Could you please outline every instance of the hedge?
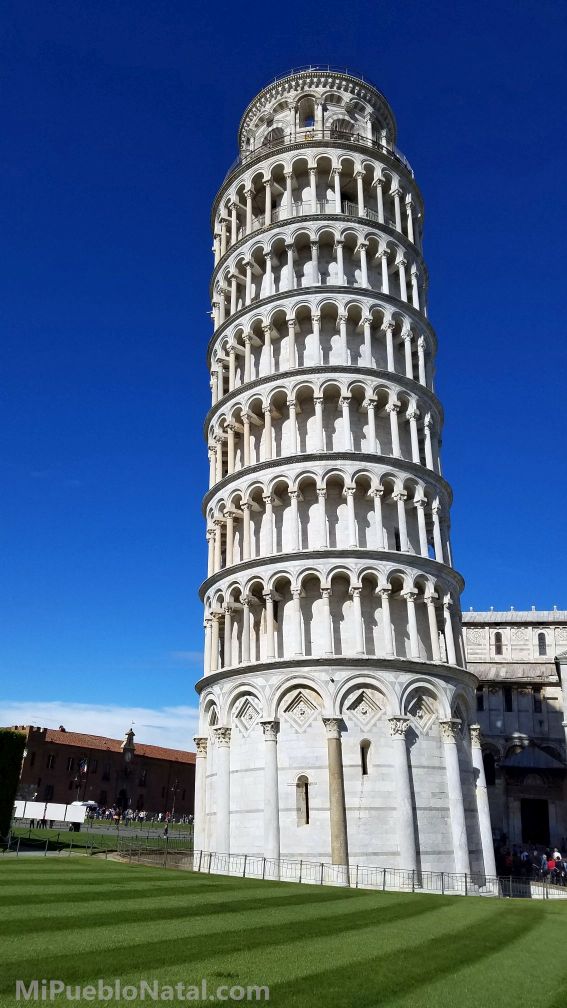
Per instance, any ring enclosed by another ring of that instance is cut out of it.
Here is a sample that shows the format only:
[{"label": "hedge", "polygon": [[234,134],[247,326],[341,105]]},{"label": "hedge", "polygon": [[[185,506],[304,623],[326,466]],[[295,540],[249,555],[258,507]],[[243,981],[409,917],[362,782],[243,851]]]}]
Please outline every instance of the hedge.
[{"label": "hedge", "polygon": [[7,838],[12,818],[14,803],[19,783],[23,756],[26,741],[26,737],[23,733],[6,730],[0,730],[0,838]]}]

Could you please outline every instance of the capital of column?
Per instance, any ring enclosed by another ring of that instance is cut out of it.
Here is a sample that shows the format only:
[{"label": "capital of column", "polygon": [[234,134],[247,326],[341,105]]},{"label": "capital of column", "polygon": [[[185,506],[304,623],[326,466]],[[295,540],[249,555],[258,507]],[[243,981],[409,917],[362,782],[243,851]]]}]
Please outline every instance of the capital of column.
[{"label": "capital of column", "polygon": [[461,725],[461,720],[452,718],[447,720],[440,720],[439,723],[441,731],[442,740],[446,743],[456,743],[459,729]]},{"label": "capital of column", "polygon": [[407,591],[402,593],[402,597],[407,601],[415,601],[418,595],[417,591],[409,590]]},{"label": "capital of column", "polygon": [[279,729],[279,720],[273,720],[261,721],[261,723],[264,739],[267,741],[271,741],[276,742]]},{"label": "capital of column", "polygon": [[321,717],[326,730],[328,739],[341,739],[341,728],[342,718],[338,717]]},{"label": "capital of column", "polygon": [[389,587],[383,587],[378,590],[378,593],[382,599],[389,599],[392,589]]},{"label": "capital of column", "polygon": [[317,488],[317,494],[320,499],[326,499],[327,493],[326,489],[324,488]]},{"label": "capital of column", "polygon": [[270,494],[266,494],[261,496],[265,504],[273,504],[274,500],[273,496]]},{"label": "capital of column", "polygon": [[413,504],[414,502],[414,507],[420,509],[424,510],[427,504],[427,500],[424,498],[415,498]]},{"label": "capital of column", "polygon": [[406,416],[408,420],[417,420],[420,416],[420,412],[415,406],[407,411]]},{"label": "capital of column", "polygon": [[387,413],[399,413],[400,407],[400,402],[393,402],[386,405],[385,409]]},{"label": "capital of column", "polygon": [[481,733],[480,724],[470,724],[469,727],[471,743],[472,747],[480,749],[481,747],[481,739],[480,737]]},{"label": "capital of column", "polygon": [[295,500],[299,499],[299,490],[293,489],[292,489],[288,491],[288,495],[290,499],[291,500]]},{"label": "capital of column", "polygon": [[384,492],[384,488],[380,486],[381,487],[376,487],[372,488],[369,492],[369,496],[376,498],[382,498]]},{"label": "capital of column", "polygon": [[402,257],[401,258],[396,260],[395,265],[398,267],[404,266],[403,267],[407,266],[407,260]]},{"label": "capital of column", "polygon": [[354,486],[346,486],[345,489],[345,495],[348,497],[354,497],[356,493],[356,487]]},{"label": "capital of column", "polygon": [[220,726],[215,728],[214,729],[214,734],[216,741],[217,745],[221,747],[226,747],[230,746],[231,734],[231,728],[227,726]]},{"label": "capital of column", "polygon": [[407,493],[404,491],[397,491],[392,495],[393,499],[397,502],[400,501],[405,502],[407,498]]},{"label": "capital of column", "polygon": [[208,738],[205,736],[195,736],[194,740],[196,748],[196,754],[197,758],[203,757],[207,757],[207,752]]},{"label": "capital of column", "polygon": [[351,400],[351,396],[346,395],[348,396],[341,396],[340,399],[340,406],[344,406],[349,404]]},{"label": "capital of column", "polygon": [[391,737],[405,738],[406,732],[410,723],[410,719],[405,716],[393,716],[388,719]]},{"label": "capital of column", "polygon": [[262,325],[262,329],[265,334],[270,334],[271,336],[271,328],[272,330],[271,324],[264,324],[266,325]]}]

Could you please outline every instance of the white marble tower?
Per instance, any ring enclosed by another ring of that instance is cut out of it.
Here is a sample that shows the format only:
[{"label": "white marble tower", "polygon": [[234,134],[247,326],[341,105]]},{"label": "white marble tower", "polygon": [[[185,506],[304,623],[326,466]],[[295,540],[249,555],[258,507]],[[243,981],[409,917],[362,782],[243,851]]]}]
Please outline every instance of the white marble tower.
[{"label": "white marble tower", "polygon": [[459,603],[463,581],[452,565],[449,537],[450,487],[441,474],[439,454],[443,414],[433,386],[436,338],[426,314],[427,272],[422,255],[422,198],[409,163],[395,146],[396,126],[389,104],[373,86],[346,73],[313,68],[277,79],[249,103],[239,129],[240,156],[221,186],[212,210],[215,264],[211,285],[214,329],[208,350],[213,400],[206,421],[211,483],[204,502],[209,550],[208,575],[202,587],[206,636],[204,676],[200,682],[200,733],[197,739],[196,849],[353,864],[465,872],[494,870],[484,775],[474,712],[476,678],[465,669]]}]

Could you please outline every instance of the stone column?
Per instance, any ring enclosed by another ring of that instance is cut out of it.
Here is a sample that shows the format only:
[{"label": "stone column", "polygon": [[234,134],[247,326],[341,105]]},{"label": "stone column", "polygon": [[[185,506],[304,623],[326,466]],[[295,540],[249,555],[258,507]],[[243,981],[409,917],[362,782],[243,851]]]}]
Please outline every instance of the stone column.
[{"label": "stone column", "polygon": [[402,336],[404,344],[404,354],[406,377],[407,377],[413,380],[413,369],[412,346],[413,335],[410,329],[402,333]]},{"label": "stone column", "polygon": [[204,657],[204,675],[210,674],[211,669],[211,648],[212,626],[212,618],[208,615],[204,621],[205,636]]},{"label": "stone column", "polygon": [[264,596],[266,604],[266,644],[267,658],[272,661],[275,657],[274,610],[273,605],[273,597],[271,592],[266,592]]},{"label": "stone column", "polygon": [[323,624],[322,628],[323,642],[323,655],[333,655],[333,641],[331,624],[330,601],[331,590],[328,588],[322,588],[321,591],[324,611],[323,616]]},{"label": "stone column", "polygon": [[342,866],[344,870],[343,879],[344,884],[349,885],[348,870],[348,840],[341,739],[340,728],[342,719],[334,717],[324,717],[323,722],[327,731],[330,819],[331,849],[331,861],[333,865]]},{"label": "stone column", "polygon": [[425,340],[423,336],[419,336],[417,344],[418,348],[418,363],[419,381],[423,386],[427,386],[426,370],[425,363]]},{"label": "stone column", "polygon": [[211,635],[210,671],[212,673],[217,671],[219,662],[219,614],[214,611],[211,615],[212,622]]},{"label": "stone column", "polygon": [[287,401],[289,411],[290,433],[290,454],[294,457],[297,453],[297,433],[296,400],[293,398]]},{"label": "stone column", "polygon": [[294,277],[293,256],[294,248],[293,243],[287,244],[286,242],[287,258],[288,290],[294,289]]},{"label": "stone column", "polygon": [[311,242],[311,250],[312,272],[312,285],[318,285],[320,282],[318,262],[318,241],[314,239]]},{"label": "stone column", "polygon": [[280,723],[276,720],[261,721],[264,738],[264,857],[276,860],[276,877],[279,872],[280,844],[278,767],[277,754],[277,736]]},{"label": "stone column", "polygon": [[445,639],[448,663],[452,665],[457,665],[457,661],[455,647],[451,616],[451,603],[450,599],[445,599],[443,605]]},{"label": "stone column", "polygon": [[382,487],[377,487],[370,492],[374,502],[374,506],[376,530],[376,548],[380,550],[384,549],[384,534],[382,514],[382,508],[381,499],[384,491]]},{"label": "stone column", "polygon": [[355,511],[355,501],[356,487],[346,487],[345,491],[347,503],[348,525],[349,547],[356,548],[358,544],[357,541],[356,518]]},{"label": "stone column", "polygon": [[419,442],[417,426],[417,421],[420,415],[419,411],[415,408],[408,410],[406,415],[410,426],[410,433],[412,461],[417,464],[421,463],[419,447]]},{"label": "stone column", "polygon": [[368,243],[361,242],[358,247],[360,256],[361,268],[361,285],[364,289],[369,287],[366,252]]},{"label": "stone column", "polygon": [[242,603],[243,610],[242,619],[242,636],[241,643],[242,663],[246,664],[250,662],[250,638],[251,634],[250,621],[250,602],[248,596],[242,596]]},{"label": "stone column", "polygon": [[431,435],[432,419],[429,413],[425,415],[423,423],[424,429],[425,456],[426,458],[426,467],[434,471],[435,469],[433,457]]},{"label": "stone column", "polygon": [[339,238],[335,239],[335,244],[337,259],[337,282],[339,286],[343,286],[345,283],[343,250],[344,244],[344,240]]},{"label": "stone column", "polygon": [[214,569],[215,574],[216,573],[221,570],[222,562],[222,523],[220,519],[214,519],[215,533]]},{"label": "stone column", "polygon": [[264,460],[268,461],[272,459],[272,424],[271,405],[263,406],[263,411],[265,419],[264,422]]},{"label": "stone column", "polygon": [[244,264],[246,271],[245,299],[245,304],[246,306],[250,305],[252,298],[252,264],[250,260],[246,260]]},{"label": "stone column", "polygon": [[299,518],[298,507],[299,491],[290,489],[289,494],[291,506],[291,514],[292,552],[297,553],[300,549],[300,541]]},{"label": "stone column", "polygon": [[429,557],[428,546],[425,513],[427,502],[425,498],[419,498],[413,501],[417,514],[418,530],[420,546],[420,552],[423,557]]},{"label": "stone column", "polygon": [[400,199],[401,194],[401,190],[399,188],[393,190],[391,195],[393,195],[394,201],[395,227],[397,231],[402,232],[401,212]]},{"label": "stone column", "polygon": [[227,435],[227,475],[230,475],[234,473],[235,461],[235,425],[231,423],[226,425]]},{"label": "stone column", "polygon": [[301,588],[293,588],[292,593],[293,621],[294,625],[293,633],[294,637],[293,652],[297,657],[303,655],[302,632],[301,599]]},{"label": "stone column", "polygon": [[390,417],[392,448],[392,456],[400,458],[401,456],[401,450],[399,437],[398,418],[398,413],[401,405],[397,402],[387,404],[386,411]]},{"label": "stone column", "polygon": [[266,296],[270,296],[274,292],[273,287],[272,259],[270,247],[268,247],[264,250],[265,264],[266,292]]},{"label": "stone column", "polygon": [[250,416],[246,413],[242,413],[243,435],[243,460],[244,466],[250,466]]},{"label": "stone column", "polygon": [[251,346],[252,334],[248,331],[244,336],[245,361],[244,366],[244,382],[249,382],[251,379]]},{"label": "stone column", "polygon": [[376,424],[375,415],[376,399],[370,398],[363,403],[367,407],[368,421],[368,434],[369,450],[372,454],[378,452],[376,434]]},{"label": "stone column", "polygon": [[417,592],[413,591],[404,592],[404,597],[406,601],[407,608],[408,626],[410,641],[410,651],[412,659],[419,659],[419,643],[415,607],[415,600],[417,596]]},{"label": "stone column", "polygon": [[296,326],[294,318],[287,318],[288,330],[288,352],[289,368],[294,370],[297,366],[296,341]]},{"label": "stone column", "polygon": [[229,606],[224,606],[224,653],[223,668],[231,668],[233,663],[232,658],[232,608]]},{"label": "stone column", "polygon": [[393,494],[393,498],[397,504],[398,521],[400,542],[400,550],[403,552],[409,552],[409,543],[407,533],[407,527],[405,507],[405,502],[408,495],[404,492],[398,492]]},{"label": "stone column", "polygon": [[266,363],[265,363],[267,374],[273,374],[272,346],[271,343],[271,325],[269,324],[263,326]]},{"label": "stone column", "polygon": [[202,851],[206,845],[206,785],[207,751],[208,740],[206,736],[195,736],[194,740],[196,748],[195,775],[195,801],[193,846],[195,851]]},{"label": "stone column", "polygon": [[353,618],[355,634],[355,654],[363,655],[365,651],[364,646],[364,629],[361,605],[361,586],[354,586],[351,590],[353,602]]},{"label": "stone column", "polygon": [[265,526],[262,530],[264,533],[262,537],[262,546],[264,554],[270,556],[275,552],[274,547],[274,531],[273,508],[273,498],[269,493],[262,496],[265,506],[265,517],[264,515]]},{"label": "stone column", "polygon": [[389,596],[390,598],[391,588],[384,588],[379,590],[382,603],[382,609],[385,647],[385,652],[386,656],[394,656],[394,643],[392,629]]},{"label": "stone column", "polygon": [[389,294],[389,286],[388,263],[388,253],[387,249],[384,249],[379,253],[381,258],[382,282],[382,293]]},{"label": "stone column", "polygon": [[265,193],[265,225],[266,227],[271,225],[271,179],[264,179]]},{"label": "stone column", "polygon": [[340,401],[342,409],[343,425],[344,449],[347,453],[352,451],[352,442],[350,420],[350,396],[342,396]]},{"label": "stone column", "polygon": [[322,364],[322,351],[320,337],[320,315],[316,313],[312,315],[313,335],[315,346],[315,359],[317,364]]},{"label": "stone column", "polygon": [[433,532],[435,559],[442,563],[444,562],[440,523],[439,517],[440,507],[439,502],[434,502],[432,506]]},{"label": "stone column", "polygon": [[377,211],[378,215],[379,223],[384,224],[384,217],[383,194],[383,179],[378,178],[375,183],[376,189]]},{"label": "stone column", "polygon": [[237,208],[236,203],[232,202],[231,201],[230,205],[231,217],[231,244],[235,244],[237,240]]},{"label": "stone column", "polygon": [[489,876],[497,876],[496,868],[490,814],[480,736],[480,724],[471,724],[470,729],[472,762],[474,771],[477,808],[485,874]]},{"label": "stone column", "polygon": [[411,277],[412,299],[412,306],[418,310],[420,309],[418,274],[417,268],[414,264],[411,268]]},{"label": "stone column", "polygon": [[417,865],[414,820],[406,739],[406,734],[410,718],[399,716],[388,718],[392,740],[395,788],[396,786],[398,822],[398,841],[400,864],[400,869],[416,871]]},{"label": "stone column", "polygon": [[326,490],[323,488],[318,488],[317,491],[318,499],[319,521],[319,548],[323,549],[327,547],[328,543],[327,538],[326,503]]},{"label": "stone column", "polygon": [[387,322],[384,327],[386,344],[387,366],[387,370],[391,372],[395,372],[394,346],[393,339],[394,322]]},{"label": "stone column", "polygon": [[451,829],[455,861],[455,872],[459,874],[470,873],[469,853],[461,782],[457,744],[457,734],[460,723],[459,719],[440,720],[440,725],[446,764]]},{"label": "stone column", "polygon": [[441,662],[441,656],[439,644],[439,634],[437,622],[436,609],[434,598],[430,595],[425,598],[429,625],[430,638],[432,654],[432,660],[435,662]]},{"label": "stone column", "polygon": [[407,302],[407,292],[406,273],[405,268],[407,264],[406,260],[402,259],[396,263],[398,269],[400,289],[400,294],[401,300]]},{"label": "stone column", "polygon": [[230,748],[231,728],[226,726],[214,728],[214,733],[217,747],[216,808],[216,853],[230,854]]},{"label": "stone column", "polygon": [[314,403],[316,419],[316,435],[317,443],[316,452],[324,452],[324,439],[323,416],[323,396],[314,396]]},{"label": "stone column", "polygon": [[349,362],[348,355],[347,324],[347,314],[342,313],[338,317],[341,349],[342,363],[347,366]]},{"label": "stone column", "polygon": [[250,234],[252,230],[252,204],[253,190],[248,190],[245,192],[246,202],[246,234]]},{"label": "stone column", "polygon": [[234,520],[235,512],[228,510],[225,511],[226,531],[226,554],[225,565],[230,567],[233,563],[234,543]]},{"label": "stone column", "polygon": [[242,560],[251,560],[251,530],[250,507],[250,503],[247,501],[243,501],[241,505],[243,516],[243,529],[242,533],[243,539],[243,553]]},{"label": "stone column", "polygon": [[292,172],[287,170],[284,174],[286,181],[286,209],[287,215],[290,219],[293,214],[293,206],[292,183]]},{"label": "stone column", "polygon": [[365,216],[364,194],[363,189],[363,172],[356,172],[355,176],[357,183],[357,192],[358,214],[361,218]]},{"label": "stone column", "polygon": [[342,213],[342,203],[341,199],[340,178],[340,168],[333,168],[334,184],[335,210],[335,213],[340,214]]},{"label": "stone column", "polygon": [[372,354],[371,331],[371,317],[365,317],[362,319],[364,335],[364,364],[368,367],[372,367]]},{"label": "stone column", "polygon": [[316,184],[317,180],[317,170],[315,166],[308,167],[310,184],[310,199],[311,205],[310,210],[311,214],[315,214],[317,210]]},{"label": "stone column", "polygon": [[407,236],[410,242],[415,243],[414,231],[413,222],[412,203],[412,199],[411,194],[407,194],[405,204],[406,202],[407,225]]},{"label": "stone column", "polygon": [[208,553],[207,576],[210,577],[214,572],[214,556],[215,534],[214,529],[209,528],[206,532],[206,539],[208,546]]}]

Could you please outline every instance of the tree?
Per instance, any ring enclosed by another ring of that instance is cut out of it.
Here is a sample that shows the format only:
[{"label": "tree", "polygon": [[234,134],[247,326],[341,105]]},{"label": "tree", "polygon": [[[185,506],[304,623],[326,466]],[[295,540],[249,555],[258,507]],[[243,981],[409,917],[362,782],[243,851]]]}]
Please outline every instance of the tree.
[{"label": "tree", "polygon": [[25,735],[19,732],[7,730],[0,730],[0,838],[7,838],[9,833],[15,799],[20,777],[23,756],[26,740]]}]

